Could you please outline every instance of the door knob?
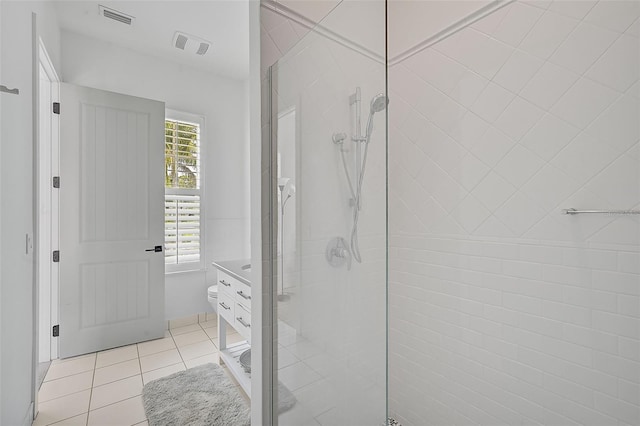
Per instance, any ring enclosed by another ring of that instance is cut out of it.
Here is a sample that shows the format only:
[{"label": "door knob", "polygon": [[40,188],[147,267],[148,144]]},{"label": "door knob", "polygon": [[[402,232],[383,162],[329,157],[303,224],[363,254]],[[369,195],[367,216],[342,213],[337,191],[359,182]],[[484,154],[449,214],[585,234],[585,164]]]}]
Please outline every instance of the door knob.
[{"label": "door knob", "polygon": [[147,252],[162,252],[162,250],[163,250],[161,245],[158,245],[153,248],[147,249],[144,250]]}]

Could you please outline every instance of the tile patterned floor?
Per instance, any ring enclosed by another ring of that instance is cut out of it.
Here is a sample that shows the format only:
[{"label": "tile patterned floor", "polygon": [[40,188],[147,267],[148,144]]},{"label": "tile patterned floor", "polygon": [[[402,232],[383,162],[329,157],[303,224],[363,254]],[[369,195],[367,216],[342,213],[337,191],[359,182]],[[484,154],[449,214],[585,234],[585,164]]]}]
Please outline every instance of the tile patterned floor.
[{"label": "tile patterned floor", "polygon": [[[119,425],[147,425],[141,394],[143,385],[152,380],[208,362],[219,363],[217,343],[217,322],[213,320],[170,329],[164,338],[67,359],[53,361],[39,391],[39,413],[33,425],[38,426],[53,425],[60,426]],[[234,332],[228,333],[227,342],[232,343],[243,340],[241,336]]]}]

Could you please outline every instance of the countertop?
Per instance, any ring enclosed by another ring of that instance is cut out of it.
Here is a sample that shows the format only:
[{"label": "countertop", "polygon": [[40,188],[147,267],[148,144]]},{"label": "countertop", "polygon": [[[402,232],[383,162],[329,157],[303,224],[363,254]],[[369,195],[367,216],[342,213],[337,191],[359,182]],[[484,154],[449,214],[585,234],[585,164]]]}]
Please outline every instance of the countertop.
[{"label": "countertop", "polygon": [[247,259],[242,259],[238,260],[218,261],[213,261],[212,265],[218,269],[228,274],[249,286],[251,286],[251,268],[242,270],[242,266],[248,265],[252,262]]}]

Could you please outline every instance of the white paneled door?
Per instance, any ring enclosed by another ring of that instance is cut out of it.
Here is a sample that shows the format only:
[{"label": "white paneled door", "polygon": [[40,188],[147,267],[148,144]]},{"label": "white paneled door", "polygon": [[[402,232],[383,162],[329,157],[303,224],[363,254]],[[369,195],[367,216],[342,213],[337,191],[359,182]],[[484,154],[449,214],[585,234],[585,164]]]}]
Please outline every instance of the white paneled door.
[{"label": "white paneled door", "polygon": [[164,103],[90,88],[61,84],[60,199],[60,312],[59,349],[62,358],[162,337],[164,333],[164,257],[162,251],[164,240]]}]

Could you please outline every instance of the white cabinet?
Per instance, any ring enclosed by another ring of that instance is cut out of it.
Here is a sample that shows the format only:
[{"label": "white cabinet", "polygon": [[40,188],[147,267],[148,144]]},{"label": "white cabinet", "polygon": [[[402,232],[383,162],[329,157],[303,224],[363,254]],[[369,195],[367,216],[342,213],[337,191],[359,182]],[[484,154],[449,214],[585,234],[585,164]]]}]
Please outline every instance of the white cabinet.
[{"label": "white cabinet", "polygon": [[[229,369],[246,393],[250,396],[250,375],[246,373],[240,365],[238,359],[241,353],[250,348],[251,332],[251,287],[240,280],[222,270],[218,269],[217,273],[218,285],[218,332],[220,356]],[[246,340],[231,344],[227,344],[227,326],[231,326]]]},{"label": "white cabinet", "polygon": [[241,335],[250,342],[251,336],[251,287],[237,279],[221,271],[218,271],[218,312],[226,321],[230,325]]}]

